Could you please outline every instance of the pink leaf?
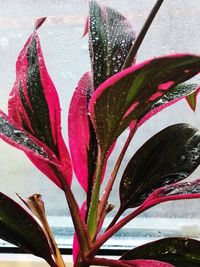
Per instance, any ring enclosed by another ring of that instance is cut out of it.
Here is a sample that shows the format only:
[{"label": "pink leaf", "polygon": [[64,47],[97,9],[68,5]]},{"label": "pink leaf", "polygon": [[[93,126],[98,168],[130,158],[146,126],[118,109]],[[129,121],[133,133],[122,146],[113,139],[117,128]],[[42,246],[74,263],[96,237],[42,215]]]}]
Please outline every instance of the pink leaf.
[{"label": "pink leaf", "polygon": [[131,265],[129,266],[140,267],[176,267],[173,265],[168,263],[155,260],[147,260],[140,259],[136,260],[125,260],[120,262],[122,262]]},{"label": "pink leaf", "polygon": [[89,19],[88,16],[85,24],[85,26],[84,31],[82,37],[82,38],[88,33],[89,29]]},{"label": "pink leaf", "polygon": [[46,17],[42,17],[38,19],[37,19],[35,23],[35,29],[37,30],[42,26],[46,19]]},{"label": "pink leaf", "polygon": [[[62,170],[69,185],[71,184],[72,176],[72,170],[70,157],[62,136],[61,129],[60,108],[59,99],[54,85],[47,71],[44,60],[38,36],[36,30],[28,39],[24,47],[20,53],[16,65],[16,80],[13,88],[11,92],[8,107],[9,116],[20,126],[51,149],[55,154],[61,166],[60,170]],[[35,157],[28,155],[34,164],[44,173],[52,173],[51,167],[43,162],[43,163]],[[39,28],[46,18],[42,18],[36,21],[35,29]],[[50,179],[54,181],[52,175]]]},{"label": "pink leaf", "polygon": [[72,158],[73,166],[74,171],[79,182],[85,191],[87,192],[88,182],[88,157],[90,137],[89,120],[88,112],[87,108],[88,104],[88,97],[91,92],[91,73],[87,72],[89,73],[85,73],[78,84],[78,85],[71,100],[69,111],[68,122],[69,132],[68,130],[69,138],[69,142],[70,150]]}]

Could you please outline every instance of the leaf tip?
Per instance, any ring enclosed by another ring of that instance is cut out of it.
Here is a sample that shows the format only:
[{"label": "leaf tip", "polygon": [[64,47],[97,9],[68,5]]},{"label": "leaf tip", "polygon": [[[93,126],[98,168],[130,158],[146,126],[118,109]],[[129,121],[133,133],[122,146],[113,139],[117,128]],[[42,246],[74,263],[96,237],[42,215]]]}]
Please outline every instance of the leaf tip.
[{"label": "leaf tip", "polygon": [[38,19],[37,19],[35,23],[35,30],[37,30],[42,26],[45,21],[47,17],[42,17]]},{"label": "leaf tip", "polygon": [[83,35],[82,35],[81,39],[85,37],[85,36],[89,31],[89,17],[87,17],[84,29]]}]

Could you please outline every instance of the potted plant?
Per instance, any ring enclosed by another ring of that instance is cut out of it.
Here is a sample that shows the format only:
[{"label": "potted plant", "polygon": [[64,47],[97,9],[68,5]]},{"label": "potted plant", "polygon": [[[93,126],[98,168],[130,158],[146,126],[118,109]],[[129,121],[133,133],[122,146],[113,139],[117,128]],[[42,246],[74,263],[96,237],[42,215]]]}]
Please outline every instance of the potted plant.
[{"label": "potted plant", "polygon": [[[159,132],[142,145],[129,161],[122,175],[119,189],[120,203],[118,210],[114,210],[113,204],[108,202],[111,191],[126,151],[138,128],[158,112],[180,100],[185,98],[194,111],[199,87],[196,85],[188,85],[184,83],[200,72],[200,56],[188,54],[175,54],[151,59],[141,63],[137,62],[136,55],[151,24],[163,1],[157,1],[137,38],[134,30],[126,18],[118,12],[93,0],[89,4],[89,13],[84,33],[89,35],[89,46],[91,65],[91,70],[83,75],[74,92],[69,109],[68,122],[69,151],[62,137],[59,99],[55,88],[46,68],[37,31],[46,18],[37,19],[34,31],[28,39],[19,55],[16,65],[16,79],[8,101],[8,115],[0,111],[0,137],[9,144],[24,151],[33,164],[64,192],[68,204],[75,230],[73,250],[74,266],[85,266],[96,265],[103,266],[164,266],[200,266],[200,242],[194,239],[177,237],[161,239],[130,250],[117,260],[95,257],[102,245],[126,224],[148,209],[160,203],[174,200],[200,198],[200,179],[189,182],[184,181],[200,164],[200,131],[193,126],[183,123],[172,125]],[[25,200],[18,196],[29,209],[30,213],[13,200],[1,192],[0,197],[0,237],[35,255],[44,258],[51,267],[63,267],[65,264],[46,218],[44,204],[39,194],[34,194]],[[105,170],[108,159],[112,152],[118,137],[128,128],[129,134],[116,162],[110,177],[105,177]],[[86,198],[81,208],[77,203],[76,196],[71,188],[73,170],[77,180],[86,193]],[[115,211],[115,216],[105,231],[101,231],[105,218],[111,210]],[[104,179],[106,185],[103,196],[99,193]],[[130,212],[122,217],[126,209]],[[35,215],[40,223],[35,220]]]}]

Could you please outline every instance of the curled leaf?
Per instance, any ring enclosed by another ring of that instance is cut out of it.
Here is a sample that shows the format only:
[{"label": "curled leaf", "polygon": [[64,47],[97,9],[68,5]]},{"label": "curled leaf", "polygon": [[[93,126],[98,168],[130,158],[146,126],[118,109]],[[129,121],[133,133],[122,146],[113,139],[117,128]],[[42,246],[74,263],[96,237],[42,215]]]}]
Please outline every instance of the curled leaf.
[{"label": "curled leaf", "polygon": [[51,247],[52,255],[53,253],[56,262],[58,266],[65,266],[61,255],[58,247],[54,238],[54,236],[48,223],[46,216],[44,203],[42,200],[42,199],[41,195],[37,194],[33,194],[35,195],[30,196],[27,201],[23,200],[18,194],[19,197],[23,202],[35,215],[40,221],[42,224],[44,230],[48,239],[50,247]]}]

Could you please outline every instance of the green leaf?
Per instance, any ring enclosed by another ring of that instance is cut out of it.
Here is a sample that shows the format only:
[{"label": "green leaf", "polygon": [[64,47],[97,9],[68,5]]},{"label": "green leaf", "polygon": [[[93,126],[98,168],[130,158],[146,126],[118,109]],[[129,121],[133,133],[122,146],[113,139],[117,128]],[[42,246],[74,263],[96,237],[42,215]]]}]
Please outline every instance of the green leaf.
[{"label": "green leaf", "polygon": [[200,88],[200,86],[196,91],[186,97],[186,99],[189,105],[194,112],[196,110],[197,98]]},{"label": "green leaf", "polygon": [[116,73],[120,71],[124,62],[135,39],[135,33],[127,19],[118,12],[111,8],[102,6],[96,1],[90,1],[89,10],[90,15],[89,19],[90,49],[90,56],[92,65],[92,69],[94,77],[94,88],[96,88],[104,81],[109,77]]},{"label": "green leaf", "polygon": [[44,258],[51,266],[55,267],[57,266],[51,257],[51,253],[47,238],[44,232],[40,226],[32,216],[23,209],[20,205],[4,194],[0,191],[0,238],[17,246],[28,252],[40,257]]},{"label": "green leaf", "polygon": [[150,259],[164,261],[172,264],[178,267],[200,267],[200,241],[188,238],[165,238],[160,240],[159,240],[140,246],[129,251],[123,255],[120,259],[121,260],[147,259]]},{"label": "green leaf", "polygon": [[132,208],[141,204],[148,196],[152,192],[156,189],[169,184],[177,182],[186,178],[197,168],[200,162],[200,132],[196,129],[187,124],[177,124],[168,127],[158,133],[148,140],[136,153],[131,159],[126,168],[123,174],[120,185],[120,190],[121,208],[123,211],[128,208]]},{"label": "green leaf", "polygon": [[[185,91],[178,91],[177,84],[182,83],[195,75],[200,71],[200,57],[189,55],[174,55],[150,60],[125,70],[113,76],[103,83],[93,94],[89,104],[89,110],[102,153],[106,153],[119,135],[134,121],[136,126],[140,125],[142,119],[146,116],[150,117],[149,113],[152,112],[155,107],[155,103],[160,106],[163,104],[157,102],[167,94],[168,94],[168,98],[177,100],[191,93],[190,89]],[[175,94],[173,97],[169,96]]]}]

